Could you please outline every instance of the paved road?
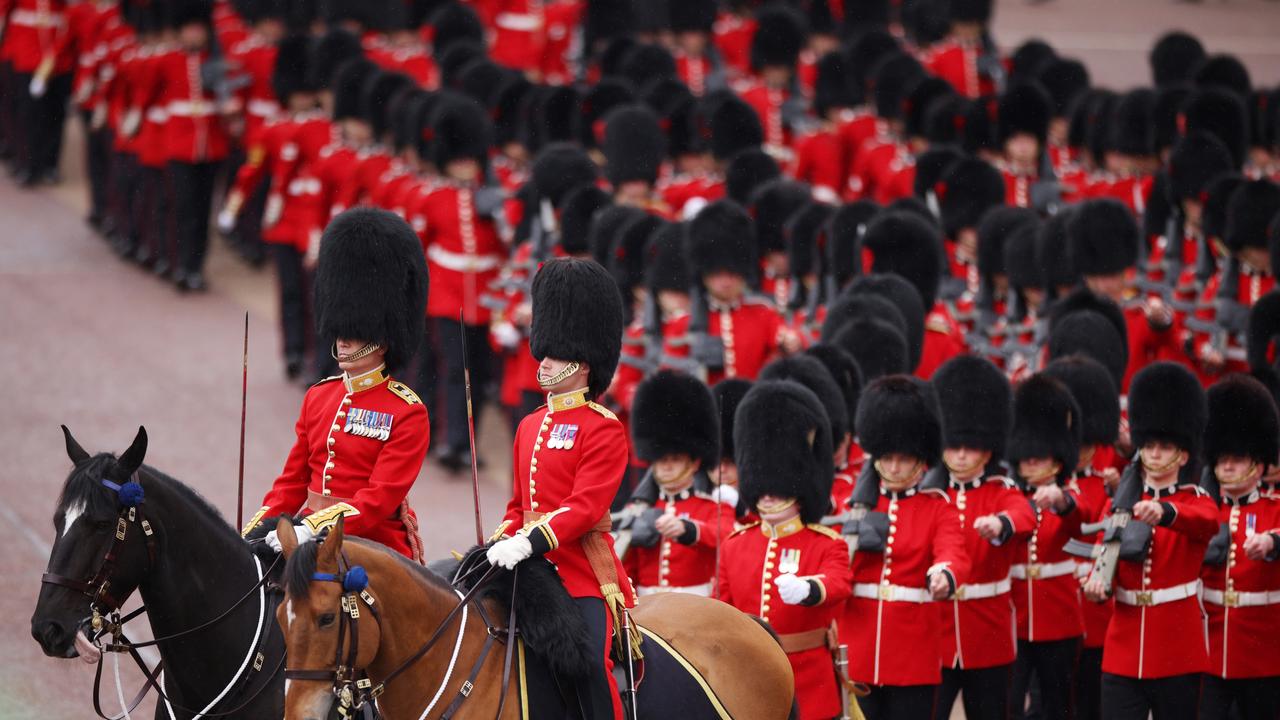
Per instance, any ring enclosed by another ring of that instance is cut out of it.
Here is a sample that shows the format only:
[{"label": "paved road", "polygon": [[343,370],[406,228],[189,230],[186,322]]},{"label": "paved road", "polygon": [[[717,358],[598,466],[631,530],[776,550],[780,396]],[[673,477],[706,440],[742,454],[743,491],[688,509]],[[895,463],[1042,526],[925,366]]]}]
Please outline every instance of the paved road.
[{"label": "paved road", "polygon": [[[72,127],[61,187],[28,194],[0,179],[0,331],[6,350],[0,357],[0,375],[14,383],[9,409],[0,414],[0,519],[9,592],[0,593],[0,699],[0,718],[86,718],[92,674],[86,665],[44,658],[26,628],[53,535],[50,515],[68,468],[57,425],[67,423],[89,450],[122,450],[142,423],[152,439],[147,461],[194,486],[228,517],[234,518],[240,379],[240,341],[245,311],[250,313],[250,398],[246,455],[247,505],[254,505],[278,470],[289,445],[302,390],[281,377],[270,272],[247,270],[216,243],[210,263],[211,293],[182,297],[148,275],[117,260],[82,224],[84,190],[79,181],[78,135]],[[1178,27],[1196,30],[1211,50],[1240,52],[1258,83],[1280,83],[1280,48],[1270,42],[1280,28],[1280,2],[1261,0],[1207,0],[1202,4],[1177,4],[1163,0],[1056,0],[1040,5],[1000,1],[996,35],[1008,46],[1037,35],[1087,62],[1097,82],[1120,90],[1147,81],[1146,51],[1159,32]],[[469,483],[428,464],[410,497],[420,516],[430,555],[470,545],[472,527]],[[489,460],[482,485],[483,511],[488,526],[496,520],[506,493],[509,435],[491,412],[482,432],[481,453]]]}]

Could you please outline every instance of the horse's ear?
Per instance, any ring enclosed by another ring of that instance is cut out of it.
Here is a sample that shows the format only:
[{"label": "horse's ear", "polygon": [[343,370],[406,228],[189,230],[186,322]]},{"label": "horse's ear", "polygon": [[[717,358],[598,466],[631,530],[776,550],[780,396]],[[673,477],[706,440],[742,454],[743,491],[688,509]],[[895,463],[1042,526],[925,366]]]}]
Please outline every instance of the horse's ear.
[{"label": "horse's ear", "polygon": [[147,434],[144,427],[140,426],[138,432],[129,448],[118,458],[118,464],[130,475],[138,469],[142,464],[146,453],[148,441]]},{"label": "horse's ear", "polygon": [[344,537],[344,516],[340,515],[320,545],[318,560],[322,562],[331,562],[336,564],[341,551]]},{"label": "horse's ear", "polygon": [[75,466],[90,459],[90,455],[83,449],[73,436],[67,425],[62,425],[61,428],[64,434],[66,450],[69,458]]},{"label": "horse's ear", "polygon": [[287,516],[283,516],[278,519],[276,530],[277,538],[281,546],[281,551],[286,560],[291,556],[298,546],[297,536],[292,522]]}]

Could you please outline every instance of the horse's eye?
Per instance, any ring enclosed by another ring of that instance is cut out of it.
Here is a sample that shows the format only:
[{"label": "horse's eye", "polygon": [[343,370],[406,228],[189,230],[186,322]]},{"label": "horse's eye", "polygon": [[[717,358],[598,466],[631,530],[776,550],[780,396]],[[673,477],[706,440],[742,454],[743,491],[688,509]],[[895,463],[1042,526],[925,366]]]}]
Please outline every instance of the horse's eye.
[{"label": "horse's eye", "polygon": [[334,625],[336,615],[332,613],[326,613],[319,616],[318,623],[319,627],[328,627]]}]

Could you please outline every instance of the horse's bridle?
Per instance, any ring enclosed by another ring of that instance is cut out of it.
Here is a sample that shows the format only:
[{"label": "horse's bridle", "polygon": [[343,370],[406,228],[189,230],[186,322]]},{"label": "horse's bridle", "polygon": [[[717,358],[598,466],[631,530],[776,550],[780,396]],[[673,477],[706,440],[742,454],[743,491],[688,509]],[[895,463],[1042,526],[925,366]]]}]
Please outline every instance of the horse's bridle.
[{"label": "horse's bridle", "polygon": [[[364,602],[380,627],[381,618],[375,599],[368,590],[368,576],[361,566],[350,566],[344,553],[339,553],[339,573],[314,572],[312,581],[337,583],[344,589],[340,601],[338,636],[333,667],[314,669],[285,668],[285,680],[330,681],[341,718],[353,718],[360,712],[367,718],[376,716],[374,700],[384,692],[388,684],[409,669],[433,648],[456,617],[462,613],[462,626],[466,624],[467,609],[473,606],[488,629],[485,642],[466,679],[451,703],[440,716],[440,720],[450,720],[474,690],[474,683],[496,639],[506,644],[501,696],[496,716],[500,718],[505,704],[517,631],[514,608],[514,581],[510,616],[506,629],[495,626],[476,596],[497,571],[491,565],[464,595],[456,588],[486,564],[475,564],[469,572],[459,574],[452,583],[461,599],[438,625],[430,637],[414,652],[375,686],[363,668],[358,668],[360,603]],[[426,713],[434,706],[449,679],[448,673]],[[455,661],[464,627],[460,629],[454,652]],[[344,653],[343,644],[348,633],[351,639],[349,649]],[[448,672],[453,673],[452,660]]]}]

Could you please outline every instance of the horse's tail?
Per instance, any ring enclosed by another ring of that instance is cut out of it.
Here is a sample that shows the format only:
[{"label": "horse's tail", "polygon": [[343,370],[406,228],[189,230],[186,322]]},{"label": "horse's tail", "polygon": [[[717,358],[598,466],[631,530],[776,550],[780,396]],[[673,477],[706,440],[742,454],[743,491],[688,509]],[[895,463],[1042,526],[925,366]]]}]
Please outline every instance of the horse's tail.
[{"label": "horse's tail", "polygon": [[[748,615],[762,628],[781,646],[780,638],[778,634],[766,620],[754,615]],[[798,699],[793,697],[791,708],[787,720],[799,720],[799,714]]]}]

